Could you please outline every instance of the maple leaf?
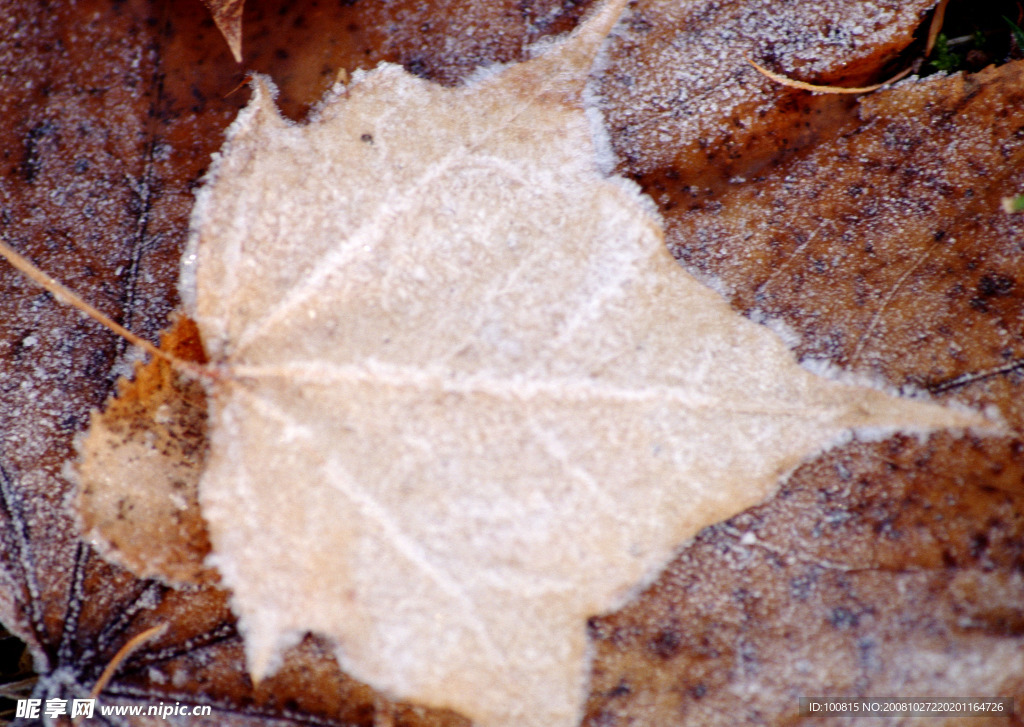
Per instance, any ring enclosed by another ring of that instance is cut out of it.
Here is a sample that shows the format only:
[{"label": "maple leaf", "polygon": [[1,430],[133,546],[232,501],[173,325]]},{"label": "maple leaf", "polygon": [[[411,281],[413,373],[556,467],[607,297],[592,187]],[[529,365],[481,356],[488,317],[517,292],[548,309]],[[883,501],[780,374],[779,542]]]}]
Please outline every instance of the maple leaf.
[{"label": "maple leaf", "polygon": [[278,653],[308,631],[331,636],[345,670],[403,698],[458,709],[483,725],[571,725],[578,719],[585,682],[585,619],[618,604],[635,584],[658,570],[677,544],[705,525],[758,501],[802,458],[853,427],[927,428],[978,423],[978,418],[827,381],[801,370],[774,334],[735,315],[719,297],[674,266],[648,207],[628,182],[604,176],[581,95],[594,54],[625,2],[609,2],[574,36],[538,58],[449,90],[384,65],[323,102],[311,123],[297,128],[280,118],[265,81],[234,125],[195,210],[196,231],[185,259],[182,293],[219,373],[210,384],[210,453],[200,485],[201,506],[210,526],[214,561],[232,592],[255,678],[272,673]]}]

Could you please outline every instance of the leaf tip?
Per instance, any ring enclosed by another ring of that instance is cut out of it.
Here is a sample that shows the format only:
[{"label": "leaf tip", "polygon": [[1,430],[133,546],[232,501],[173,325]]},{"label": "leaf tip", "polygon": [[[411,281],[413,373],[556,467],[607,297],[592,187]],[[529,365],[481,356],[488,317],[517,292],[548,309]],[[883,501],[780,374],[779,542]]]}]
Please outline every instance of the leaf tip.
[{"label": "leaf tip", "polygon": [[236,62],[241,63],[242,59],[241,47],[242,43],[242,15],[244,0],[203,0],[213,16],[215,24],[227,43]]},{"label": "leaf tip", "polygon": [[539,79],[545,88],[551,88],[553,80],[559,85],[565,95],[575,97],[582,93],[588,73],[598,57],[603,43],[619,20],[629,0],[607,0],[594,11],[569,35],[538,46],[539,55],[532,60],[517,67],[517,72],[530,74]]}]

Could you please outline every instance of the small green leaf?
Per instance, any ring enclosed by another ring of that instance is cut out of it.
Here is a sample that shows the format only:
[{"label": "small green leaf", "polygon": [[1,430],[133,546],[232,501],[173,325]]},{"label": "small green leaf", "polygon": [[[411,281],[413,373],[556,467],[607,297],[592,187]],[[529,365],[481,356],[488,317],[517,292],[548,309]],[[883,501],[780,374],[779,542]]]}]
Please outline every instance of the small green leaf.
[{"label": "small green leaf", "polygon": [[941,32],[936,38],[934,49],[935,57],[930,61],[930,65],[939,71],[954,72],[959,69],[963,59],[960,55],[951,51],[947,36]]},{"label": "small green leaf", "polygon": [[1024,194],[1003,198],[1002,203],[1004,211],[1008,213],[1017,213],[1024,212]]},{"label": "small green leaf", "polygon": [[1018,48],[1024,50],[1024,31],[1016,24],[1006,16],[1002,16],[1004,20],[1010,27],[1011,33]]}]

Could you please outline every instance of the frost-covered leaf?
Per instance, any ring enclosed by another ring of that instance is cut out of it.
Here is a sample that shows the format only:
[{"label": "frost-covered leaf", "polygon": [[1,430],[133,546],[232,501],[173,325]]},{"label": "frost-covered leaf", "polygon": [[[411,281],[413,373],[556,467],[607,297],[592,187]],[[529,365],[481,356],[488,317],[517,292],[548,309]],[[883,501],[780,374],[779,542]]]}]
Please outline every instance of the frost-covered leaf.
[{"label": "frost-covered leaf", "polygon": [[586,73],[623,2],[609,2],[578,34],[535,59],[448,90],[386,65],[363,75],[325,101],[310,124],[296,127],[280,118],[264,81],[235,125],[196,208],[194,242],[186,258],[183,293],[220,375],[211,384],[211,450],[199,489],[214,548],[213,560],[233,594],[254,676],[272,674],[278,653],[308,630],[330,636],[345,670],[400,697],[460,710],[482,725],[572,725],[585,695],[586,617],[613,607],[668,560],[674,547],[704,526],[761,500],[798,460],[857,427],[924,429],[979,421],[968,415],[820,379],[800,368],[775,334],[739,317],[713,292],[686,275],[668,256],[656,220],[632,184],[600,172],[607,159],[581,101]]},{"label": "frost-covered leaf", "polygon": [[721,2],[698,0],[640,0],[609,50],[610,64],[598,85],[607,105],[608,123],[622,172],[638,180],[666,212],[678,206],[677,189],[692,189],[706,194],[731,178],[752,176],[779,157],[813,143],[841,123],[854,100],[844,96],[818,96],[782,87],[760,75],[744,59],[751,58],[784,75],[817,84],[865,86],[888,77],[883,69],[911,42],[916,28],[937,1],[847,0],[760,0]]},{"label": "frost-covered leaf", "polygon": [[[1024,291],[1019,246],[1024,220],[1001,210],[1001,198],[1024,181],[1024,61],[972,74],[905,82],[861,101],[851,122],[832,137],[751,178],[706,195],[677,187],[669,193],[677,203],[669,223],[672,248],[728,287],[737,306],[783,320],[801,336],[799,354],[882,375],[895,385],[911,384],[970,396],[973,403],[998,404],[1009,421],[1024,422],[1019,396],[1000,396],[1024,363],[1024,331],[1020,324]],[[917,342],[909,352],[905,341]]]},{"label": "frost-covered leaf", "polygon": [[[652,586],[621,611],[590,621],[595,653],[585,727],[658,727],[669,724],[727,727],[738,724],[801,724],[795,695],[872,698],[878,695],[970,694],[1019,695],[1024,689],[1024,548],[1024,447],[1009,438],[954,438],[938,433],[924,441],[906,436],[836,449],[800,467],[771,501],[705,530],[685,548]],[[946,727],[966,724],[963,715],[932,720]],[[829,727],[849,725],[849,716],[814,721]],[[899,727],[919,725],[919,718],[886,719]]]},{"label": "frost-covered leaf", "polygon": [[[765,86],[762,79],[748,78],[736,56],[751,55],[804,80],[855,85],[886,77],[885,55],[908,40],[914,18],[933,3],[773,3],[773,17],[758,3],[650,3],[641,3],[627,33],[612,47],[609,71],[603,78],[621,171],[637,179],[660,205],[671,247],[689,270],[725,288],[737,309],[781,319],[801,337],[798,354],[872,372],[895,385],[916,384],[975,406],[994,406],[1018,430],[1021,415],[1021,222],[998,209],[1001,194],[1021,186],[1021,70],[1016,63],[970,75],[912,81],[853,103]],[[792,690],[850,696],[982,691],[1020,693],[1019,554],[1020,441],[953,442],[938,436],[925,442],[902,442],[863,449],[831,453],[750,518],[704,533],[643,597],[594,632],[598,637],[589,725],[732,724],[730,718],[789,725],[793,718]],[[756,31],[758,25],[787,40],[779,57]],[[872,36],[862,52],[827,40]],[[816,27],[829,30],[817,51],[804,46]],[[856,18],[893,12],[876,31]],[[823,584],[807,602],[800,599],[815,577]],[[773,532],[770,543],[761,543],[763,517]],[[837,571],[832,556],[849,550],[850,556]],[[791,504],[799,497],[808,515],[797,515]],[[807,516],[815,524],[809,533],[798,521]],[[815,26],[819,8],[829,23]]]},{"label": "frost-covered leaf", "polygon": [[959,394],[973,405],[998,405],[1008,421],[1024,421],[1019,397],[1012,393],[1024,354],[1024,336],[1019,321],[1024,286],[1020,286],[1019,243],[1024,220],[1003,214],[1000,201],[1023,180],[1024,72],[1019,61],[978,73],[905,80],[897,86],[856,100],[810,94],[772,84],[735,59],[748,56],[802,80],[856,86],[891,76],[885,64],[908,43],[916,25],[936,2],[683,3],[641,2],[628,27],[610,50],[612,60],[601,80],[620,171],[639,181],[664,213],[669,248],[690,270],[720,285],[737,308],[755,316],[779,319],[800,337],[797,354],[884,378],[894,386],[910,385]]}]

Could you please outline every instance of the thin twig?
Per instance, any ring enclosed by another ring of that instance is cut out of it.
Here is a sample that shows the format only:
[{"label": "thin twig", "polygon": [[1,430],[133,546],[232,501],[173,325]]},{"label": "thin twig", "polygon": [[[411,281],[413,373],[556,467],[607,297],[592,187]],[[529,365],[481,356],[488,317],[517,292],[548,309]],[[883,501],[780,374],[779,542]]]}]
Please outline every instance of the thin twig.
[{"label": "thin twig", "polygon": [[865,87],[846,87],[826,85],[817,85],[795,80],[769,70],[750,59],[744,59],[759,72],[770,79],[782,85],[802,90],[818,93],[847,94],[859,94],[872,92],[896,82],[910,73],[912,69],[908,68],[889,79],[881,83]]},{"label": "thin twig", "polygon": [[[162,635],[167,629],[168,623],[161,623],[134,636],[119,649],[104,669],[92,689],[89,698],[95,700],[111,680],[122,663],[134,652],[147,641]],[[77,715],[72,722],[72,727],[79,727],[83,715]]]},{"label": "thin twig", "polygon": [[135,334],[88,303],[65,286],[44,272],[2,240],[0,240],[0,253],[10,264],[53,295],[59,301],[77,309],[102,325],[152,356],[165,360],[177,370],[194,375],[210,377],[215,375],[207,368],[178,358],[158,348],[148,341]]},{"label": "thin twig", "polygon": [[924,53],[926,59],[933,49],[944,22],[944,16],[949,0],[940,0],[935,9],[930,25]]},{"label": "thin twig", "polygon": [[91,691],[90,698],[96,699],[107,685],[125,659],[146,642],[163,634],[168,626],[165,622],[137,634],[122,646],[104,669]]}]

